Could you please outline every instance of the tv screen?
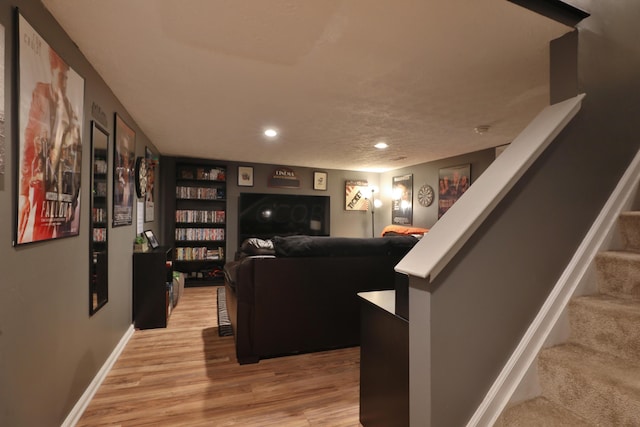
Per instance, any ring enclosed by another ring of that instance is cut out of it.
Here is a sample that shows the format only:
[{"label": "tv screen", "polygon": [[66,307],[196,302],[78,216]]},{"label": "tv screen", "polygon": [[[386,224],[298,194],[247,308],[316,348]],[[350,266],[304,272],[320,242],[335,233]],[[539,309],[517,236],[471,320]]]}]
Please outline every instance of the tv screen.
[{"label": "tv screen", "polygon": [[330,196],[293,195],[250,193],[241,193],[239,200],[239,245],[247,238],[254,237],[265,239],[275,236],[306,235],[328,236],[330,232]]}]

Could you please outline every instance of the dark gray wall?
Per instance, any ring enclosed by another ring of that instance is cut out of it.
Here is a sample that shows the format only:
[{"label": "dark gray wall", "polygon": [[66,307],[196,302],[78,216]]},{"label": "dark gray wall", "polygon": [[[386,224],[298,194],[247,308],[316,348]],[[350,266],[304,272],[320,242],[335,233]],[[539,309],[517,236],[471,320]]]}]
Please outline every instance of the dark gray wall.
[{"label": "dark gray wall", "polygon": [[[495,149],[492,148],[462,155],[395,170],[381,174],[380,179],[381,193],[384,205],[376,213],[376,224],[381,223],[377,235],[382,231],[382,227],[391,223],[392,219],[391,193],[393,177],[409,174],[413,174],[413,217],[412,226],[430,229],[438,220],[438,189],[439,169],[467,164],[471,165],[471,184],[477,179],[495,159]],[[428,184],[433,188],[435,195],[433,203],[428,207],[421,206],[418,202],[418,191],[423,184]]]},{"label": "dark gray wall", "polygon": [[[229,166],[227,190],[228,196],[227,205],[228,209],[227,226],[228,233],[227,250],[229,254],[234,254],[238,245],[237,239],[238,231],[238,201],[240,192],[291,194],[308,195],[323,195],[331,197],[331,210],[330,221],[331,235],[349,237],[365,237],[371,234],[371,215],[367,211],[345,211],[345,180],[366,180],[371,185],[378,185],[379,174],[371,172],[364,172],[328,169],[318,169],[290,166],[301,180],[301,187],[297,189],[273,188],[267,185],[267,179],[278,165],[244,163],[240,164],[232,162]],[[237,187],[237,166],[254,166],[254,187]],[[328,173],[328,186],[326,191],[313,190],[313,173],[317,169]]]},{"label": "dark gray wall", "polygon": [[[131,324],[131,260],[135,225],[109,229],[109,302],[91,318],[88,314],[89,270],[89,150],[92,104],[98,105],[107,117],[106,128],[113,137],[114,115],[116,111],[136,132],[136,155],[143,155],[145,146],[155,149],[99,76],[38,0],[7,1],[0,0],[0,23],[5,27],[6,45],[5,72],[6,154],[6,171],[0,182],[0,296],[0,417],[0,426],[47,426],[60,425]],[[41,35],[85,80],[80,235],[75,237],[12,248],[13,223],[15,204],[13,196],[15,181],[13,109],[16,100],[12,84],[14,76],[14,6],[19,6],[23,15]],[[148,223],[148,228],[156,228],[156,223]]]},{"label": "dark gray wall", "polygon": [[[18,5],[23,15],[45,39],[85,80],[83,132],[83,167],[81,197],[81,227],[79,236],[18,247],[11,247],[15,204],[13,195],[15,168],[12,160],[15,154],[12,107],[16,101],[14,92],[7,89],[5,102],[6,122],[6,172],[0,178],[0,255],[1,264],[0,297],[0,426],[39,426],[60,425],[130,326],[132,305],[131,297],[132,245],[136,230],[134,209],[134,222],[131,226],[109,227],[109,302],[92,317],[88,316],[89,268],[89,146],[93,104],[106,115],[105,127],[110,133],[110,169],[112,173],[114,118],[116,111],[136,132],[136,156],[143,155],[146,146],[156,150],[103,81],[38,0],[10,1],[0,0],[0,22],[6,29],[5,81],[8,89],[14,77],[14,7]],[[229,240],[227,250],[235,253],[237,230],[237,201],[240,191],[277,192],[296,194],[326,194],[332,197],[331,228],[333,235],[358,237],[369,235],[371,229],[370,214],[363,212],[348,212],[344,210],[344,186],[347,179],[365,179],[377,187],[391,180],[385,175],[382,181],[380,174],[328,169],[328,191],[312,190],[313,169],[293,167],[302,179],[302,188],[294,190],[267,188],[266,178],[275,165],[253,164],[255,187],[237,187],[237,164],[230,162],[228,181],[229,214],[228,218]],[[162,192],[157,179],[155,222],[145,223],[145,228],[150,228],[160,235]],[[376,235],[390,220],[389,201],[376,217]],[[430,175],[437,169],[419,166],[401,172]],[[474,174],[484,168],[490,160],[485,154],[473,170]],[[460,162],[476,163],[475,155],[461,157]],[[445,161],[446,165],[456,164],[457,160]],[[162,176],[162,163],[156,173]],[[110,195],[114,190],[109,182]]]},{"label": "dark gray wall", "polygon": [[[640,3],[634,0],[621,0],[615,3],[584,0],[571,3],[593,14],[578,25],[577,91],[587,93],[581,111],[519,182],[431,286],[431,403],[431,426],[458,426],[466,424],[552,288],[625,169],[638,149],[640,124],[637,119],[640,102],[640,56],[637,41],[640,35],[637,24],[631,17],[640,16]],[[564,95],[569,95],[566,63],[554,55],[551,70],[562,74]],[[418,355],[411,353],[411,363],[421,364]],[[560,45],[571,46],[570,41],[563,39]]]},{"label": "dark gray wall", "polygon": [[[379,236],[385,226],[391,224],[391,201],[392,177],[407,174],[413,174],[414,181],[413,194],[413,226],[428,228],[437,222],[437,195],[432,205],[427,208],[420,206],[417,201],[417,193],[421,184],[428,183],[437,191],[438,183],[438,172],[440,168],[470,163],[473,183],[495,158],[495,149],[488,149],[454,157],[421,164],[384,173],[354,171],[330,169],[321,169],[328,174],[328,187],[326,191],[313,190],[313,172],[320,169],[303,167],[289,166],[301,181],[301,187],[296,189],[268,187],[267,179],[278,165],[254,163],[219,162],[227,166],[227,254],[231,258],[238,248],[238,203],[240,193],[267,193],[331,196],[331,213],[330,220],[332,236],[351,237],[370,237],[372,233],[372,216],[370,211],[345,211],[345,181],[350,180],[366,180],[370,185],[378,187],[379,191],[374,197],[381,200],[383,205],[375,210],[374,235]],[[254,187],[238,187],[237,182],[237,174],[238,166],[252,166],[254,170]],[[173,179],[175,171],[165,168],[165,172],[171,176],[162,176],[163,186],[172,186],[166,180]],[[165,224],[161,229],[166,230],[165,234],[173,229],[170,224]],[[172,215],[167,215],[163,220],[172,220]],[[167,241],[166,236],[162,235],[162,241]],[[174,212],[171,208],[165,212]]]}]

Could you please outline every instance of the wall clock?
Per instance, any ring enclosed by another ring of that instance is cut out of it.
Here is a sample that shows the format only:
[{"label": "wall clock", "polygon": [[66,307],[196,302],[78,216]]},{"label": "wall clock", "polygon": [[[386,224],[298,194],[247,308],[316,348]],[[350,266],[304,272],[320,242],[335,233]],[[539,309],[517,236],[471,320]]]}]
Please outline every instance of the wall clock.
[{"label": "wall clock", "polygon": [[420,187],[418,194],[418,200],[421,206],[427,207],[431,205],[433,201],[434,197],[434,189],[430,186],[425,184]]},{"label": "wall clock", "polygon": [[140,156],[141,157],[137,157],[135,167],[135,183],[136,193],[139,199],[145,197],[147,189],[147,176],[148,172],[146,160],[144,157]]}]

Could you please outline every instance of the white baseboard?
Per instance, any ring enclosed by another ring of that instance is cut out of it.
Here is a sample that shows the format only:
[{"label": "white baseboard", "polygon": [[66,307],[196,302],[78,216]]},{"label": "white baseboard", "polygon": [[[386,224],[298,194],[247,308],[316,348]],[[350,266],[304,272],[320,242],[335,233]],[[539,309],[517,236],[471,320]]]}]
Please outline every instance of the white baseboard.
[{"label": "white baseboard", "polygon": [[131,325],[112,352],[85,391],[68,415],[60,427],[74,427],[80,419],[93,397],[122,352],[135,331],[133,325]]},{"label": "white baseboard", "polygon": [[537,316],[475,413],[466,427],[492,426],[509,402],[513,394],[529,369],[535,361],[540,351],[574,293],[587,277],[587,272],[596,253],[606,248],[607,243],[611,240],[612,231],[615,227],[619,214],[630,207],[638,192],[638,183],[640,175],[640,152],[638,152],[580,245]]}]

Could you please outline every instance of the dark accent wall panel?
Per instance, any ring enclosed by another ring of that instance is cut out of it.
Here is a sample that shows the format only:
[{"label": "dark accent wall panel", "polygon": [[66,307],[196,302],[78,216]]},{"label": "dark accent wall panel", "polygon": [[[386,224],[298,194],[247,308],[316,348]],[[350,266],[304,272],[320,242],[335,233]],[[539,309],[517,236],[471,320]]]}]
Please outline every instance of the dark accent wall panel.
[{"label": "dark accent wall panel", "polygon": [[550,63],[553,64],[553,72],[550,72],[550,104],[554,104],[578,95],[578,32],[576,30],[550,42]]}]

